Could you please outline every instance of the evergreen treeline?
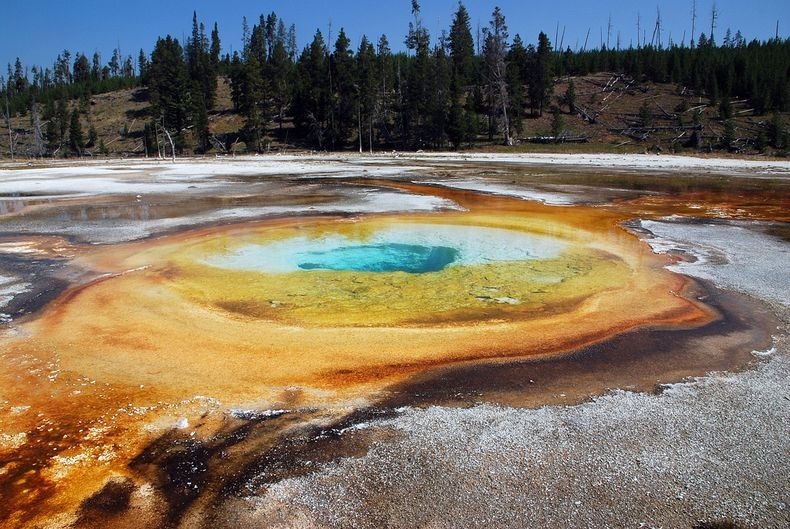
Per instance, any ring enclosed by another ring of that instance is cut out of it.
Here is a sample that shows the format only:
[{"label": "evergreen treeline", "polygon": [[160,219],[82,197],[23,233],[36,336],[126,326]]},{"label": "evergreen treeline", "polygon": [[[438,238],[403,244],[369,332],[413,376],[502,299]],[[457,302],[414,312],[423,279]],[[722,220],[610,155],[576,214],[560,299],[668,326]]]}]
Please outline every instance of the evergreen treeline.
[{"label": "evergreen treeline", "polygon": [[[411,0],[412,17],[405,40],[406,52],[393,53],[386,35],[374,41],[363,36],[355,50],[342,27],[332,43],[318,30],[301,53],[296,48],[296,30],[272,13],[261,17],[251,28],[244,18],[242,51],[222,56],[219,32],[216,23],[210,35],[194,13],[192,34],[183,45],[170,36],[158,40],[150,57],[141,50],[136,66],[117,51],[105,67],[96,54],[90,63],[85,55],[60,54],[52,69],[33,68],[31,80],[18,60],[1,87],[6,116],[34,112],[31,122],[47,122],[41,151],[54,152],[66,144],[77,153],[97,139],[89,133],[89,140],[71,139],[66,130],[79,125],[78,115],[67,111],[66,101],[140,83],[148,87],[151,120],[145,127],[142,141],[147,153],[192,148],[198,153],[214,148],[226,151],[231,143],[243,141],[249,151],[263,151],[273,135],[318,150],[391,148],[406,149],[460,147],[482,137],[507,143],[520,133],[525,119],[552,111],[559,122],[558,104],[575,109],[574,83],[558,101],[551,99],[556,78],[608,71],[626,73],[638,81],[669,82],[726,110],[731,99],[747,100],[756,115],[790,111],[790,40],[747,41],[728,32],[721,46],[702,34],[695,45],[641,46],[625,49],[555,50],[545,32],[538,35],[536,44],[526,44],[518,33],[511,39],[504,13],[497,7],[475,48],[469,14],[460,2],[449,29],[432,39],[422,22],[418,1]],[[211,135],[208,117],[216,102],[218,77],[230,83],[233,107],[245,121],[237,134]],[[766,132],[777,148],[787,137],[781,119],[773,117]]]},{"label": "evergreen treeline", "polygon": [[[100,54],[95,53],[90,61],[86,55],[77,53],[72,63],[70,51],[65,50],[57,56],[52,68],[32,67],[29,73],[24,67],[18,57],[13,68],[9,63],[7,78],[0,77],[0,111],[10,131],[10,117],[29,115],[34,139],[29,155],[36,156],[59,153],[63,147],[68,147],[72,153],[79,154],[86,148],[97,147],[98,136],[92,125],[86,140],[78,117],[86,112],[92,95],[136,86],[139,82],[131,56],[123,57],[119,49],[115,49],[109,63],[102,65]],[[69,112],[69,102],[78,100],[78,107]]]}]

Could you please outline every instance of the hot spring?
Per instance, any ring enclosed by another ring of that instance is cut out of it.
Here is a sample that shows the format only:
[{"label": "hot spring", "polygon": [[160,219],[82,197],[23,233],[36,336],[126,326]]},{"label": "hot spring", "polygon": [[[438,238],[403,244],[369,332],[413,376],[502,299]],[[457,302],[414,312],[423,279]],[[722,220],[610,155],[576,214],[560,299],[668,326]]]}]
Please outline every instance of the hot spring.
[{"label": "hot spring", "polygon": [[478,218],[468,215],[415,221],[382,218],[274,227],[201,242],[176,258],[181,277],[172,285],[186,298],[201,305],[236,315],[293,325],[342,327],[387,325],[412,326],[455,324],[460,322],[520,319],[530,313],[559,310],[594,293],[620,285],[628,267],[618,258],[589,249],[575,234],[548,230],[526,219],[505,216]]},{"label": "hot spring", "polygon": [[571,350],[642,325],[690,325],[709,320],[711,314],[683,296],[686,280],[663,269],[665,260],[618,226],[623,217],[595,208],[554,208],[531,202],[492,197],[458,195],[463,211],[355,216],[297,216],[210,227],[132,243],[92,249],[81,257],[83,266],[96,271],[97,279],[74,290],[34,323],[46,339],[23,346],[58,351],[61,368],[135,388],[155,386],[162,396],[217,395],[230,402],[281,397],[292,388],[302,388],[294,398],[300,403],[345,401],[433,366],[470,361],[550,354]]},{"label": "hot spring", "polygon": [[228,252],[208,257],[204,262],[211,266],[235,270],[246,270],[275,274],[290,273],[309,270],[322,270],[389,273],[404,272],[413,274],[439,272],[450,266],[475,266],[490,263],[513,262],[557,257],[568,245],[557,239],[504,229],[468,226],[416,224],[399,224],[383,227],[372,232],[343,235],[337,233],[294,236],[274,242],[247,244]]}]

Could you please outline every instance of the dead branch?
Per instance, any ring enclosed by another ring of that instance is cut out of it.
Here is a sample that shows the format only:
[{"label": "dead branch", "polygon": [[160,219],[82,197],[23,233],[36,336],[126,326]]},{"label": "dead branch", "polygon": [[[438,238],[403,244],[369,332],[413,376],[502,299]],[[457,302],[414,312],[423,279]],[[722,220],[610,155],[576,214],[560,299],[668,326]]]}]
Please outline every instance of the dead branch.
[{"label": "dead branch", "polygon": [[167,138],[169,142],[171,147],[172,161],[175,162],[176,160],[176,155],[174,145],[174,143],[170,134],[168,130],[164,127],[162,127],[162,129]]},{"label": "dead branch", "polygon": [[598,116],[598,113],[590,111],[584,107],[576,105],[575,109],[586,122],[593,124],[595,124]]},{"label": "dead branch", "polygon": [[666,118],[674,120],[677,119],[677,114],[671,114],[664,109],[657,101],[653,101],[659,110],[663,113]]},{"label": "dead branch", "polygon": [[229,152],[228,151],[228,150],[224,143],[215,136],[217,135],[211,135],[210,140],[214,145],[220,149],[225,153]]}]

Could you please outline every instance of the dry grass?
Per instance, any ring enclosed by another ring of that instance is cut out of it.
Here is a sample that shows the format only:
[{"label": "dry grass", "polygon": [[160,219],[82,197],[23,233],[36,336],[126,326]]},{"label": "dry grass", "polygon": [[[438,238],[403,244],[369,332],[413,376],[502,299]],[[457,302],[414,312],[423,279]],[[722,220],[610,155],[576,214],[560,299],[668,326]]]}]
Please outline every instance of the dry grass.
[{"label": "dry grass", "polygon": [[[550,145],[521,142],[513,148],[482,140],[474,145],[473,150],[488,152],[639,153],[648,151],[677,152],[700,152],[682,147],[689,134],[676,140],[680,132],[670,130],[654,133],[645,141],[634,140],[614,131],[638,120],[639,109],[645,102],[651,108],[654,126],[670,127],[682,123],[691,125],[694,111],[701,110],[700,120],[704,127],[703,151],[709,151],[717,146],[724,130],[717,105],[711,105],[709,99],[696,96],[681,95],[678,85],[646,83],[620,91],[605,91],[601,88],[611,81],[612,74],[601,73],[573,78],[577,96],[577,104],[599,114],[596,123],[587,123],[580,115],[567,113],[567,108],[562,108],[565,127],[570,134],[588,136],[589,143]],[[147,90],[142,87],[93,96],[87,114],[81,119],[86,138],[91,123],[112,155],[143,155],[142,134],[144,123],[149,120]],[[209,114],[210,132],[229,148],[237,139],[245,119],[234,111],[231,99],[229,78],[219,78],[215,108]],[[736,138],[754,137],[768,116],[752,116],[747,102],[735,102],[732,106]],[[552,116],[550,112],[544,112],[543,116],[529,116],[528,111],[517,137],[524,138],[550,134]],[[268,140],[272,150],[294,149],[293,123],[287,119],[281,132],[274,119],[269,127]],[[12,119],[12,127],[20,132],[16,151],[23,159],[30,152],[33,142],[31,119],[29,115]],[[555,84],[553,104],[564,94],[571,78],[562,78]],[[0,136],[0,152],[4,158],[10,152],[8,134],[3,132]],[[236,152],[243,151],[245,147],[240,141],[235,147]],[[737,155],[754,154],[754,150],[747,149]],[[187,147],[193,143],[188,131],[186,137]],[[99,152],[98,145],[91,150],[94,155]],[[717,156],[727,153],[719,150]]]}]

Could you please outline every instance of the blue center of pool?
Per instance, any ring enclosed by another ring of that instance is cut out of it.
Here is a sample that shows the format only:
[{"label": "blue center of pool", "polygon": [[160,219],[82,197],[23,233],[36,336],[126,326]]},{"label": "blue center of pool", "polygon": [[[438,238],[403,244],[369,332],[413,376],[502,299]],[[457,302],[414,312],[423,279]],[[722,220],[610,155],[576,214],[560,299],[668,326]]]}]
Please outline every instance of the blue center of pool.
[{"label": "blue center of pool", "polygon": [[552,258],[564,251],[566,243],[560,239],[513,230],[474,226],[409,223],[399,223],[370,231],[361,226],[358,234],[351,230],[345,235],[329,233],[312,234],[308,232],[269,241],[242,244],[226,251],[207,256],[203,262],[211,266],[274,274],[300,272],[306,273],[315,270],[383,273],[402,272],[415,274],[437,272],[455,266],[475,266],[501,262],[511,262]]},{"label": "blue center of pool", "polygon": [[455,261],[458,256],[458,250],[450,247],[440,246],[427,246],[406,244],[390,243],[384,244],[349,246],[344,246],[325,251],[306,252],[301,254],[298,268],[305,270],[312,270],[319,269],[341,271],[386,272],[426,273],[439,271]]}]

